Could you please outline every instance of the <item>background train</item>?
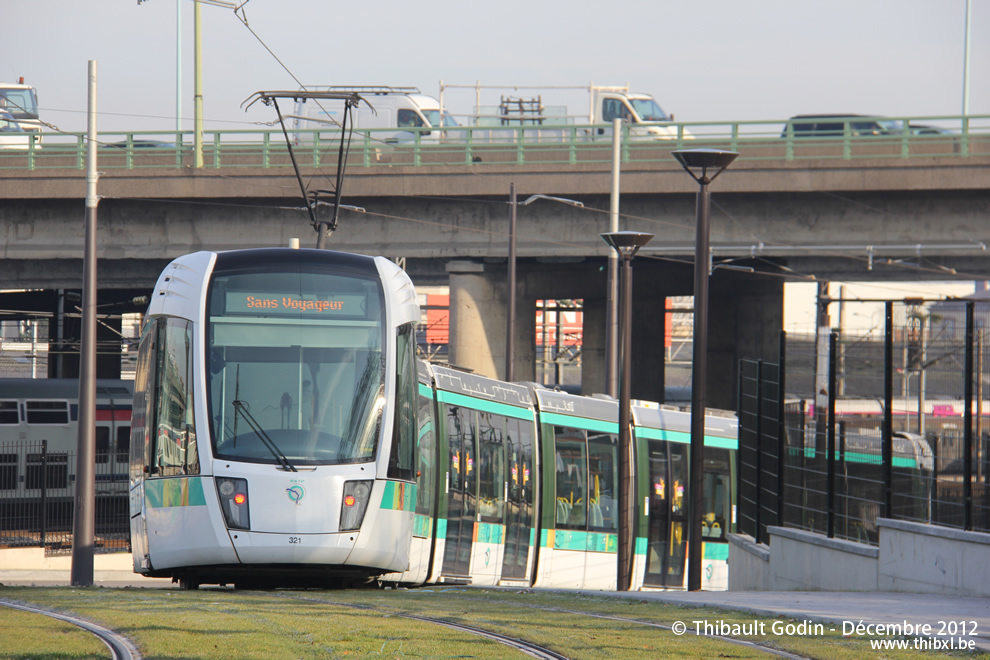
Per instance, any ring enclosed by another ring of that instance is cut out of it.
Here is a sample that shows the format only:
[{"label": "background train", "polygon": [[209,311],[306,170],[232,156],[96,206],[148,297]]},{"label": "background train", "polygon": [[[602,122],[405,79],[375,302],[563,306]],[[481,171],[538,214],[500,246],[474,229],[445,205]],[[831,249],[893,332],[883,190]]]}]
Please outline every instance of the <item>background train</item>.
[{"label": "background train", "polygon": [[[575,396],[523,384],[506,383],[416,361],[414,349],[419,306],[409,277],[387,259],[315,250],[272,249],[186,255],[169,264],[156,285],[139,348],[132,423],[130,477],[131,541],[135,572],[174,580],[191,589],[203,583],[335,585],[377,580],[416,584],[431,582],[615,589],[616,579],[617,404],[614,400]],[[635,588],[683,588],[686,570],[689,414],[646,403],[634,406],[636,486]],[[727,534],[734,524],[736,421],[730,414],[706,421],[705,528],[705,588],[726,587]]]},{"label": "background train", "polygon": [[[41,498],[43,489],[49,491],[53,500],[72,497],[76,471],[75,457],[78,437],[78,379],[0,379],[0,499],[9,504],[22,500],[32,501]],[[130,437],[132,381],[99,379],[96,388],[96,471],[98,496],[126,496]]]}]

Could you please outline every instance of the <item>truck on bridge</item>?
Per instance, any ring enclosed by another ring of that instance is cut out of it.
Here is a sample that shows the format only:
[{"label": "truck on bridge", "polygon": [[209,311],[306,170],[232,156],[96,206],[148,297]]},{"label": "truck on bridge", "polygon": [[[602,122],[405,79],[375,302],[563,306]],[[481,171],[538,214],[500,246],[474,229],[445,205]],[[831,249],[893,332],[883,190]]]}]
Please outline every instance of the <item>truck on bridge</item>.
[{"label": "truck on bridge", "polygon": [[23,130],[32,133],[39,133],[42,127],[39,115],[37,96],[35,89],[31,86],[24,83],[24,78],[20,77],[18,83],[0,83],[0,109],[9,112]]},{"label": "truck on bridge", "polygon": [[[651,94],[632,92],[628,84],[621,86],[600,86],[592,84],[585,87],[549,87],[453,85],[440,82],[440,107],[444,108],[445,91],[454,88],[475,89],[475,112],[466,118],[469,125],[485,126],[554,125],[568,124],[587,125],[611,124],[614,119],[622,119],[629,124],[629,135],[634,138],[649,139],[677,139],[679,127],[671,125],[675,118],[664,111]],[[588,92],[588,114],[572,114],[565,105],[544,105],[543,98],[545,90],[566,90]],[[498,105],[482,105],[482,90],[508,90],[513,91],[530,90],[536,96],[524,97],[501,94]],[[588,130],[589,139],[611,137],[611,127],[599,126]]]}]

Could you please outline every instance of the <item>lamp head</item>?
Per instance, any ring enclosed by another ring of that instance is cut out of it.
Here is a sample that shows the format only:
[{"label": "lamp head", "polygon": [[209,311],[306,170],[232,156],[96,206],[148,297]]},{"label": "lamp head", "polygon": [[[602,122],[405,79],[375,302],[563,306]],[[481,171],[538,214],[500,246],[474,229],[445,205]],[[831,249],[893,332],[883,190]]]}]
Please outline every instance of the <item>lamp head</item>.
[{"label": "lamp head", "polygon": [[671,152],[681,165],[686,168],[716,168],[723,169],[731,164],[739,155],[737,152],[708,148],[696,148],[698,149],[680,150],[676,150]]},{"label": "lamp head", "polygon": [[616,232],[604,233],[600,235],[604,242],[617,251],[620,256],[627,259],[631,259],[639,249],[646,245],[655,235],[650,233],[630,231],[620,231]]},{"label": "lamp head", "polygon": [[[709,184],[737,158],[739,154],[735,152],[709,148],[698,148],[687,150],[677,150],[670,152],[688,173],[700,184]],[[715,170],[714,174],[709,177],[708,170]],[[702,170],[699,176],[694,170]]]}]

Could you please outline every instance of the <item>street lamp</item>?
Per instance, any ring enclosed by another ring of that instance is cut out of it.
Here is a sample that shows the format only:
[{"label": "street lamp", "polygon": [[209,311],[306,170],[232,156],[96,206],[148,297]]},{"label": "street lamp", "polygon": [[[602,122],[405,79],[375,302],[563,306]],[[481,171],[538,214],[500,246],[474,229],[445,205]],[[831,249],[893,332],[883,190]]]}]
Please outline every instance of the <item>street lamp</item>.
[{"label": "street lamp", "polygon": [[631,231],[601,233],[601,238],[617,252],[621,261],[619,307],[619,352],[620,356],[619,401],[619,484],[618,495],[619,507],[617,581],[617,591],[629,590],[632,567],[634,528],[633,511],[632,444],[630,434],[631,346],[632,271],[631,262],[638,250],[644,246],[653,238],[654,234]]},{"label": "street lamp", "polygon": [[693,353],[692,366],[692,402],[690,416],[690,429],[691,445],[689,466],[690,482],[690,497],[688,547],[688,590],[699,591],[701,587],[703,496],[704,442],[704,424],[706,401],[708,282],[710,271],[709,223],[710,203],[709,184],[736,159],[739,153],[715,149],[701,148],[697,149],[672,151],[672,154],[682,166],[700,185],[696,207],[696,235],[694,277]]},{"label": "street lamp", "polygon": [[539,194],[532,195],[522,202],[517,202],[514,182],[510,184],[510,212],[507,297],[506,361],[505,374],[505,382],[514,382],[515,335],[514,330],[516,318],[516,232],[517,206],[526,206],[539,199],[544,199],[559,202],[573,206],[583,208],[583,203],[575,200]]}]

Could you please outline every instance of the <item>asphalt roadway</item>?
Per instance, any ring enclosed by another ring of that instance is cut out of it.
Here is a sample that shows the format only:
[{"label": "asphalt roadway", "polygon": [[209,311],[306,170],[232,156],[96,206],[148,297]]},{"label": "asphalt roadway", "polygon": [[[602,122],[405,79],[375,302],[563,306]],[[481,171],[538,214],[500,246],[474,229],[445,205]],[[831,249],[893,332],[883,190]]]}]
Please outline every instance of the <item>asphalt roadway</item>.
[{"label": "asphalt roadway", "polygon": [[[609,596],[662,602],[689,607],[750,612],[756,615],[781,619],[781,625],[824,623],[827,629],[841,630],[849,636],[894,637],[909,624],[915,631],[926,625],[931,626],[919,636],[945,644],[949,640],[971,640],[977,649],[990,653],[990,599],[948,595],[862,592],[724,592],[639,591],[635,592],[608,592]],[[71,581],[71,557],[44,558],[39,548],[35,552],[0,550],[0,586],[69,586]],[[142,577],[133,573],[130,553],[94,556],[94,586],[113,588],[126,587],[175,588],[169,580]],[[694,634],[694,630],[705,627],[705,632],[719,634],[720,620],[694,621],[685,616],[686,634]],[[900,626],[899,629],[876,631],[877,624]],[[600,592],[580,592],[586,594],[607,595]]]}]

